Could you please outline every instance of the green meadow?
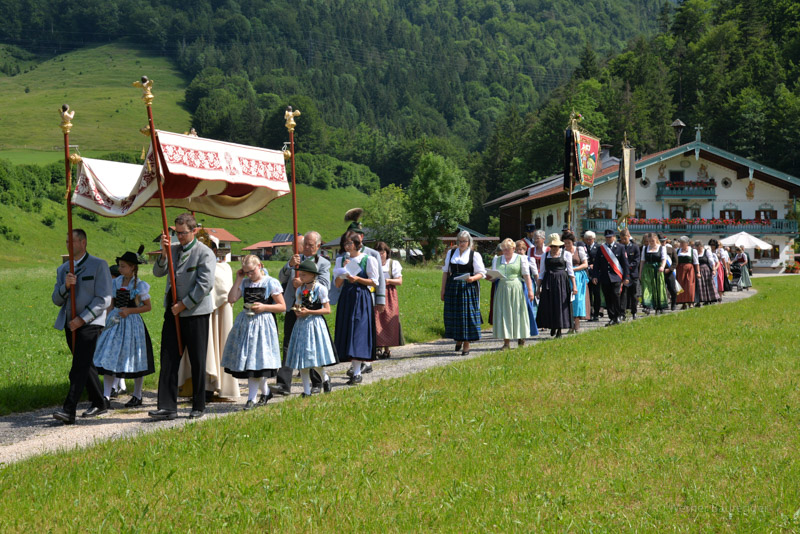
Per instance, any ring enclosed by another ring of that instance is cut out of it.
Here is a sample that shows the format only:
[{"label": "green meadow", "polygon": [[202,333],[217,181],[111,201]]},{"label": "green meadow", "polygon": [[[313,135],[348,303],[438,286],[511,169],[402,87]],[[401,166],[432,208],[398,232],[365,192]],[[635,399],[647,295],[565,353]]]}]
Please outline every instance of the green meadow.
[{"label": "green meadow", "polygon": [[534,532],[593,531],[762,532],[800,529],[797,496],[800,492],[798,361],[796,349],[800,342],[796,321],[800,291],[794,278],[758,279],[758,295],[736,303],[698,309],[485,356],[402,378],[306,399],[298,398],[261,410],[97,445],[89,449],[42,456],[2,468],[0,524],[5,532],[40,531],[170,532],[175,531],[359,531]]},{"label": "green meadow", "polygon": [[141,99],[142,91],[131,84],[145,74],[155,81],[153,111],[156,128],[178,132],[189,130],[190,114],[182,106],[186,82],[178,70],[168,59],[147,53],[143,47],[123,41],[99,46],[87,47],[36,62],[26,62],[21,73],[13,77],[0,76],[0,91],[3,95],[3,111],[0,115],[0,157],[19,163],[49,163],[63,157],[63,135],[59,127],[61,120],[58,112],[62,104],[69,104],[75,113],[69,143],[79,145],[80,152],[90,156],[93,151],[133,151],[138,154],[150,141],[139,133],[139,129],[147,125],[146,109]]}]

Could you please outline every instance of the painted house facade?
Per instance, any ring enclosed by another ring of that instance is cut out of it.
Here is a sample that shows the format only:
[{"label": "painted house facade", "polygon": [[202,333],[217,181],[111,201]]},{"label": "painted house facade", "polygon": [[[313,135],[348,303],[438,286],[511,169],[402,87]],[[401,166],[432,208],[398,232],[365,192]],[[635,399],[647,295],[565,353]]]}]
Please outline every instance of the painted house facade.
[{"label": "painted house facade", "polygon": [[[635,198],[636,216],[629,221],[629,227],[637,242],[643,233],[654,231],[675,238],[685,235],[706,242],[712,238],[719,239],[744,231],[774,245],[771,251],[749,250],[755,270],[780,270],[786,261],[794,259],[793,245],[798,231],[795,215],[796,200],[800,193],[800,179],[701,142],[699,129],[695,141],[675,148],[640,158],[636,162]],[[523,235],[524,224],[533,223],[547,233],[560,232],[568,220],[568,194],[563,188],[563,174],[538,183],[522,195],[512,196],[500,208],[501,236],[516,237]],[[617,230],[616,197],[618,161],[608,157],[592,188],[574,187],[570,227],[581,233],[590,229],[600,234],[608,228]]]}]

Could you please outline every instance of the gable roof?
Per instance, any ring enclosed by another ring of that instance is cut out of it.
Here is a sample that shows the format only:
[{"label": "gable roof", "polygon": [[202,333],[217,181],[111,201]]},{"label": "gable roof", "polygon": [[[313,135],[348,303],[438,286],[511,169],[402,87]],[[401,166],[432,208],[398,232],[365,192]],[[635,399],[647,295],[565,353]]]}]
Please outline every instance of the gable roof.
[{"label": "gable roof", "polygon": [[[800,179],[743,157],[705,143],[700,140],[698,131],[698,137],[690,143],[644,156],[636,161],[635,168],[639,177],[649,167],[680,155],[694,155],[696,159],[701,158],[736,171],[739,179],[752,177],[773,185],[786,189],[796,195],[800,195]],[[511,202],[501,205],[500,209],[512,207],[534,200],[567,193],[563,186],[563,173],[537,183],[538,188],[529,187],[527,195]],[[618,158],[616,164],[604,167],[595,178],[594,187],[618,178],[619,170]],[[577,184],[573,189],[573,198],[580,192],[584,196],[591,188]],[[511,193],[502,198],[514,197]],[[488,206],[490,202],[483,205]]]}]

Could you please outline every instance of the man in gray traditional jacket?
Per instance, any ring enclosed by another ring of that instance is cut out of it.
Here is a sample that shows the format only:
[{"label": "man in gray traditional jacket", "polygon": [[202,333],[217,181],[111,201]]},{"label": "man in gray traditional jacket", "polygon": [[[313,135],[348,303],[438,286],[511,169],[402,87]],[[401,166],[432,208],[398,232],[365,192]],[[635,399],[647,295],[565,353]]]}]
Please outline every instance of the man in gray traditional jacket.
[{"label": "man in gray traditional jacket", "polygon": [[[60,308],[54,327],[65,332],[67,343],[72,352],[72,364],[69,375],[70,387],[62,409],[54,412],[53,417],[66,424],[74,424],[77,405],[85,387],[92,405],[81,417],[92,417],[104,414],[108,409],[108,403],[103,394],[97,371],[93,364],[94,353],[97,339],[105,324],[106,312],[111,303],[112,287],[110,271],[106,262],[101,259],[90,255],[86,252],[87,238],[85,231],[81,229],[73,229],[72,236],[74,267],[74,274],[69,273],[69,262],[63,263],[57,270],[57,279],[52,295],[52,302]],[[73,285],[75,289],[76,317],[71,316],[70,289]],[[73,347],[72,336],[75,331],[75,344]]]},{"label": "man in gray traditional jacket", "polygon": [[160,371],[158,393],[158,410],[149,412],[150,416],[157,420],[175,419],[177,415],[178,373],[180,360],[182,355],[179,351],[175,321],[175,315],[180,317],[181,340],[188,353],[192,376],[193,392],[192,409],[189,417],[195,419],[203,416],[205,407],[205,367],[209,330],[209,317],[214,308],[211,292],[213,287],[216,264],[215,255],[211,249],[196,239],[197,223],[192,213],[183,213],[175,219],[175,232],[179,243],[172,246],[170,237],[162,235],[161,247],[162,251],[161,257],[154,263],[153,274],[157,277],[168,275],[167,250],[170,246],[175,272],[178,302],[172,302],[171,284],[168,278],[164,301],[165,311],[161,342]]}]

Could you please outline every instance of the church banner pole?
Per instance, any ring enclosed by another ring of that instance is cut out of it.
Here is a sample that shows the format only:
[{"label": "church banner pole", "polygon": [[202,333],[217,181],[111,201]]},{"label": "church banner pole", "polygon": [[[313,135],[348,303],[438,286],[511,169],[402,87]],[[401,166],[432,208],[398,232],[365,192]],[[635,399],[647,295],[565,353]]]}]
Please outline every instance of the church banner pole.
[{"label": "church banner pole", "polygon": [[297,242],[298,229],[297,208],[296,187],[295,164],[295,149],[294,132],[296,125],[295,118],[301,115],[300,110],[293,110],[291,106],[287,106],[284,117],[286,121],[285,126],[289,132],[290,136],[290,151],[284,150],[284,156],[291,158],[291,174],[292,186],[291,191],[292,195],[293,231],[293,251],[295,255],[299,253]]},{"label": "church banner pole", "polygon": [[[150,160],[145,160],[148,169],[155,173],[159,194],[163,235],[169,236],[169,227],[167,218],[163,185],[159,168],[159,155],[157,141],[152,112],[152,102],[154,98],[152,91],[153,81],[143,75],[140,81],[133,82],[133,85],[142,89],[143,93],[142,99],[145,103],[148,117],[148,127],[141,130],[143,134],[150,136],[153,155],[153,165],[150,169]],[[166,250],[172,300],[173,305],[178,302],[174,267],[171,250],[171,245]],[[175,315],[176,334],[179,353],[183,355],[183,348],[179,315]]]},{"label": "church banner pole", "polygon": [[[71,170],[72,164],[70,156],[69,141],[69,136],[72,126],[71,120],[74,116],[75,111],[70,111],[69,105],[65,104],[61,107],[60,113],[62,120],[60,127],[62,129],[64,141],[64,154],[66,177],[66,200],[67,214],[68,234],[67,238],[68,252],[69,273],[74,275],[75,271],[74,266],[73,231],[72,209],[71,206],[72,174]],[[73,320],[77,315],[76,312],[75,287],[74,285],[69,288],[70,298],[70,316]],[[71,346],[74,354],[76,339],[76,333],[73,329],[71,332],[72,345]]]}]

